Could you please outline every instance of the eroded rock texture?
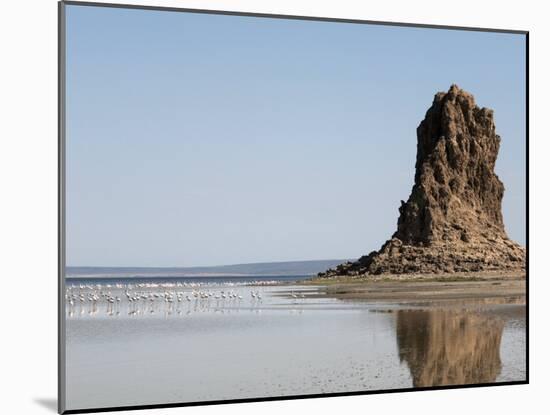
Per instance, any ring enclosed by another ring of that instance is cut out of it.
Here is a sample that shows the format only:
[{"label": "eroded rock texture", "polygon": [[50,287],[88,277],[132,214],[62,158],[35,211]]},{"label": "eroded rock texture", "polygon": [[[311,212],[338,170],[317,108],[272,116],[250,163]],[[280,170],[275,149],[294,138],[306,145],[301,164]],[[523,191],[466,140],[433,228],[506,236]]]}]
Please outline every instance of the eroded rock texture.
[{"label": "eroded rock texture", "polygon": [[357,261],[341,265],[318,275],[322,277],[341,275],[424,273],[443,273],[521,269],[525,267],[525,249],[509,239],[505,231],[501,210],[504,187],[494,171],[501,138],[496,134],[492,110],[476,106],[473,96],[453,84],[448,92],[437,93],[431,106],[417,129],[417,150],[415,182],[407,202],[401,202],[396,233],[382,247]]}]

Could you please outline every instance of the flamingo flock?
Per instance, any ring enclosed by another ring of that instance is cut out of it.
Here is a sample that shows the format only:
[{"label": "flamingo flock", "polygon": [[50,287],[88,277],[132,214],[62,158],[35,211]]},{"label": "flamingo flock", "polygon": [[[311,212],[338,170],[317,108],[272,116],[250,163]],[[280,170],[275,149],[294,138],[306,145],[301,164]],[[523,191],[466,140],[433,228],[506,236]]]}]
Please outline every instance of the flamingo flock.
[{"label": "flamingo flock", "polygon": [[249,296],[245,294],[243,287],[234,290],[231,285],[211,288],[204,288],[196,283],[172,283],[104,284],[73,284],[66,287],[65,297],[67,312],[70,317],[77,315],[96,315],[103,311],[109,316],[119,315],[126,312],[130,316],[138,315],[153,314],[163,311],[167,314],[177,313],[182,315],[184,307],[188,314],[192,311],[220,310],[242,306],[249,307],[258,307],[262,302],[263,295],[262,290],[255,288],[249,291]]}]

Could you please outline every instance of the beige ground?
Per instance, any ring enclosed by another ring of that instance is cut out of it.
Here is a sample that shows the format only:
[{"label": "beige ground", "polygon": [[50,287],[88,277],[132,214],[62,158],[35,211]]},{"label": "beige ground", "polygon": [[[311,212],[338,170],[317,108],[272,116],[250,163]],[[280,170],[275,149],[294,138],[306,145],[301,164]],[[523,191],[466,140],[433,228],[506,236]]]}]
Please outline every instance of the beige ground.
[{"label": "beige ground", "polygon": [[[525,272],[513,272],[509,273],[495,272],[486,272],[474,274],[430,275],[388,275],[376,277],[370,277],[358,280],[346,277],[327,280],[315,279],[303,283],[305,294],[310,298],[329,296],[341,299],[378,301],[415,302],[457,300],[478,300],[484,302],[502,302],[525,303],[526,289]],[[311,285],[317,288],[311,291],[306,289]]]}]

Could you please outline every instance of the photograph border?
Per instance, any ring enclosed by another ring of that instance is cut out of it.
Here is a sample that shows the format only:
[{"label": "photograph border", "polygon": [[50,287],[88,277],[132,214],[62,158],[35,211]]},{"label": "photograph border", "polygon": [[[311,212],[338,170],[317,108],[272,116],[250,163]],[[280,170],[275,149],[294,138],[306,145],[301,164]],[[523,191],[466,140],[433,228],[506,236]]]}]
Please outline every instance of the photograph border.
[{"label": "photograph border", "polygon": [[[155,6],[77,1],[59,1],[58,6],[58,383],[58,413],[63,414],[71,414],[168,408],[258,402],[352,396],[455,389],[463,389],[485,387],[529,384],[529,31],[474,27],[383,21],[276,14]],[[524,380],[500,382],[389,389],[366,391],[356,391],[332,393],[279,396],[160,404],[107,407],[98,407],[66,410],[65,405],[66,370],[65,307],[65,288],[66,218],[65,211],[66,193],[65,182],[66,111],[66,21],[65,7],[69,5],[109,8],[134,9],[173,12],[267,18],[374,25],[450,30],[502,33],[525,35],[525,99],[526,179],[526,244],[526,376]]]}]

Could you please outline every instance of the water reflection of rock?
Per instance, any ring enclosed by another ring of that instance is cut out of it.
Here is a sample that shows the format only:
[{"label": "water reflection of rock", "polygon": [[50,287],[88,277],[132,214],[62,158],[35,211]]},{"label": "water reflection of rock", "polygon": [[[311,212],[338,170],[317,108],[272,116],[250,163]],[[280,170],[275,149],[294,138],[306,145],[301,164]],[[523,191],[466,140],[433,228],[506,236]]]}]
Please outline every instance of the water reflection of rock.
[{"label": "water reflection of rock", "polygon": [[413,311],[397,311],[396,333],[400,360],[406,362],[412,375],[414,387],[482,383],[494,382],[501,369],[500,346],[504,322],[496,317],[476,312],[468,312],[453,310],[417,310]]}]

